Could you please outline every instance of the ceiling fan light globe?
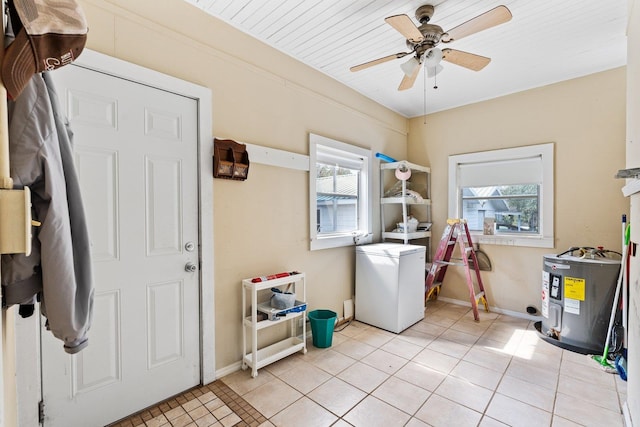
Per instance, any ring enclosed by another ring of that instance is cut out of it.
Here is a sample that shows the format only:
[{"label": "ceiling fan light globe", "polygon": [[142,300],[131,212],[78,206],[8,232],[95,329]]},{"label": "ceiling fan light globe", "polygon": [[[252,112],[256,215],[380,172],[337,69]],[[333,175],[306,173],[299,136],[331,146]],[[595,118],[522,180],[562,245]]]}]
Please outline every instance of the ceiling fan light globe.
[{"label": "ceiling fan light globe", "polygon": [[438,48],[434,48],[429,50],[425,56],[425,63],[428,68],[433,68],[437,66],[441,61],[443,57],[443,54],[441,49]]},{"label": "ceiling fan light globe", "polygon": [[442,65],[438,64],[434,67],[429,67],[425,66],[427,74],[427,77],[431,78],[438,74],[442,71],[444,67]]},{"label": "ceiling fan light globe", "polygon": [[420,66],[420,64],[417,58],[413,57],[407,61],[400,65],[400,67],[406,76],[410,76],[414,74],[416,68]]}]

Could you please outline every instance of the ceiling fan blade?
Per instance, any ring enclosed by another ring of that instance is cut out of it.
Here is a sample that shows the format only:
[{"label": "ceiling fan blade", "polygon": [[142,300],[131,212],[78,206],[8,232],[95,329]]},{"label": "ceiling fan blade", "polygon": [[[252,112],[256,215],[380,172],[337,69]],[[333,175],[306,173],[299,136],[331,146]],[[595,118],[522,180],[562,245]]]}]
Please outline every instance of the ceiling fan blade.
[{"label": "ceiling fan blade", "polygon": [[396,15],[385,18],[385,21],[399,32],[408,40],[414,43],[418,43],[424,40],[424,37],[417,27],[410,18],[406,15],[402,14],[403,15]]},{"label": "ceiling fan blade", "polygon": [[390,55],[370,61],[351,67],[350,71],[354,72],[358,71],[383,63],[387,62],[392,60],[401,58],[411,53],[412,52],[401,52],[394,54]]},{"label": "ceiling fan blade", "polygon": [[443,55],[442,59],[449,62],[475,71],[479,71],[489,64],[491,60],[490,58],[454,49],[447,49],[442,50]]},{"label": "ceiling fan blade", "polygon": [[446,32],[442,41],[442,42],[446,43],[450,42],[498,25],[509,21],[513,17],[510,11],[506,6],[501,5],[463,23]]},{"label": "ceiling fan blade", "polygon": [[406,90],[411,88],[414,84],[417,77],[421,68],[423,68],[421,66],[417,66],[416,68],[415,66],[413,73],[409,75],[405,74],[398,88],[398,91]]}]

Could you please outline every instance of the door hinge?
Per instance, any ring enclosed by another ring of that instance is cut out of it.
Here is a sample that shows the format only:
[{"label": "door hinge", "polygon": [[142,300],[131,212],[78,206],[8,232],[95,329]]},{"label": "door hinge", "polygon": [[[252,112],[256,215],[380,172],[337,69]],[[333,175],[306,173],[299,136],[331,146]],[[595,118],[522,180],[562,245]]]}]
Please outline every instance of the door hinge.
[{"label": "door hinge", "polygon": [[38,419],[40,424],[43,424],[44,420],[44,403],[42,400],[38,402]]}]

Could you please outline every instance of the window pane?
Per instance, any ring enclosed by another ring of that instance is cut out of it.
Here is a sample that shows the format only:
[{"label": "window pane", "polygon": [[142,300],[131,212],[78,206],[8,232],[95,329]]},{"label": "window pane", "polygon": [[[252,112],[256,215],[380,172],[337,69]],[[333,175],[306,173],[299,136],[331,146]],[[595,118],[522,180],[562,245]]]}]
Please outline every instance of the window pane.
[{"label": "window pane", "polygon": [[462,189],[462,208],[463,218],[467,219],[470,230],[483,230],[484,218],[495,218],[496,233],[516,233],[539,234],[539,198],[540,186],[536,184],[524,184],[522,185],[513,185],[478,187],[466,187]]},{"label": "window pane", "polygon": [[347,233],[358,230],[358,194],[360,174],[359,170],[321,163],[316,163],[316,169],[317,173],[316,178],[317,234]]}]

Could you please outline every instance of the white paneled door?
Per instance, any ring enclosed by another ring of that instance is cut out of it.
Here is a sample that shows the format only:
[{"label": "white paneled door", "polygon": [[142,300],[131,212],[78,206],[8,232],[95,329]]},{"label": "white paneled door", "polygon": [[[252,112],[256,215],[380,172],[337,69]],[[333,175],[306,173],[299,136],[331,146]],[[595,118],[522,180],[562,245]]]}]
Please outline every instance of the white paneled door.
[{"label": "white paneled door", "polygon": [[200,383],[198,236],[197,127],[197,102],[192,99],[76,66],[68,66],[53,73],[62,106],[66,112],[74,132],[74,153],[90,229],[95,284],[94,317],[89,336],[89,346],[77,355],[66,355],[61,344],[46,331],[42,332],[42,380],[45,426],[103,426]]}]

